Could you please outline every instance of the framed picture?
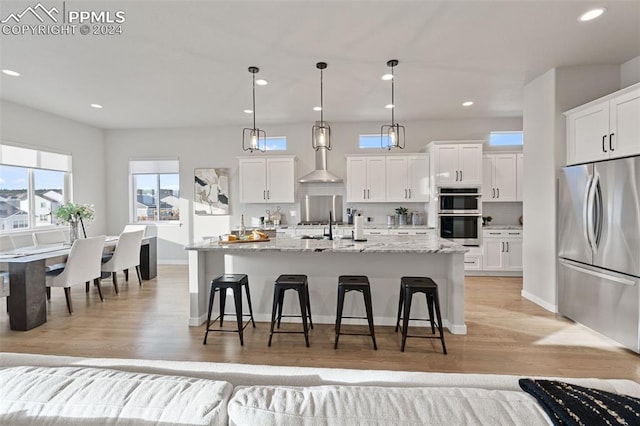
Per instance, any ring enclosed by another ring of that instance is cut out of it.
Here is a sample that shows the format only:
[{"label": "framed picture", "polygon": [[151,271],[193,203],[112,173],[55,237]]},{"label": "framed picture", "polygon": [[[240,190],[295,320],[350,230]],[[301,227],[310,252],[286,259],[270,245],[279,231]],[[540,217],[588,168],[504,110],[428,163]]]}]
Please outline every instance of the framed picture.
[{"label": "framed picture", "polygon": [[197,168],[194,173],[194,210],[196,215],[229,215],[229,168]]}]

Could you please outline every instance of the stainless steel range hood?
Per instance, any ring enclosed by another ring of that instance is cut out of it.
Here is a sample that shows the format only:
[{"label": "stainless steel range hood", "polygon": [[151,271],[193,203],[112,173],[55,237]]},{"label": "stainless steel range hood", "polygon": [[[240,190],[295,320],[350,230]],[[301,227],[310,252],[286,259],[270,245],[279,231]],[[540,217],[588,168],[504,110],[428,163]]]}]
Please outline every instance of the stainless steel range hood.
[{"label": "stainless steel range hood", "polygon": [[343,179],[331,173],[327,169],[327,147],[319,147],[316,151],[316,166],[315,170],[299,179],[299,183],[339,183],[343,182]]}]

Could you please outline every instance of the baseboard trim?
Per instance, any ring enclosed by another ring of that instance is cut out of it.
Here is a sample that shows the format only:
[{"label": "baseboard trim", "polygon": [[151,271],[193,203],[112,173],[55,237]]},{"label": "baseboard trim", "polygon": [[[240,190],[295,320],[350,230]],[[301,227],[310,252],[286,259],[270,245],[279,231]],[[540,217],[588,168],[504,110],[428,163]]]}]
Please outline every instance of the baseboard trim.
[{"label": "baseboard trim", "polygon": [[548,302],[524,290],[521,291],[521,296],[526,299],[532,302],[553,313],[557,313],[557,305]]}]

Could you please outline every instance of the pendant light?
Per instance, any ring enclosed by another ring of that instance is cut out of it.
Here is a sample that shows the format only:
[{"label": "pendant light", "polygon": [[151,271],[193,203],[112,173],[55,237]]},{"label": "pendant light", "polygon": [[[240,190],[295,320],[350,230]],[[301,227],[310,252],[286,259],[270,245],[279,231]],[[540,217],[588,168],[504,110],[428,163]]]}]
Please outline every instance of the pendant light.
[{"label": "pendant light", "polygon": [[256,127],[255,112],[255,89],[256,83],[255,74],[259,72],[259,67],[251,66],[247,69],[252,75],[252,96],[253,104],[252,108],[253,122],[253,128],[244,128],[243,131],[242,147],[244,151],[254,152],[255,151],[266,152],[266,132]]},{"label": "pendant light", "polygon": [[323,106],[323,70],[327,68],[327,63],[323,62],[318,62],[315,67],[320,70],[320,121],[315,123],[312,128],[312,146],[316,151],[322,148],[326,148],[326,150],[331,150],[331,130],[329,124],[324,121],[323,116],[324,109]]},{"label": "pendant light", "polygon": [[395,108],[394,97],[394,83],[395,79],[394,74],[394,67],[398,65],[398,60],[393,59],[386,62],[391,69],[391,104],[386,107],[391,108],[391,124],[381,126],[381,134],[380,138],[381,142],[381,148],[389,150],[395,148],[404,149],[405,145],[405,127],[395,122],[395,117],[394,112]]}]

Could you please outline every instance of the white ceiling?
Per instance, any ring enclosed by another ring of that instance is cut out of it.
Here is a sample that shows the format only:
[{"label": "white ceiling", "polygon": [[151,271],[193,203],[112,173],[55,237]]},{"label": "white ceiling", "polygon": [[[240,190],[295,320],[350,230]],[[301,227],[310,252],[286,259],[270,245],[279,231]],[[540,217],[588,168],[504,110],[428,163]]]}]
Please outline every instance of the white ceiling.
[{"label": "white ceiling", "polygon": [[[18,79],[1,75],[0,97],[105,129],[228,125],[249,126],[252,118],[242,111],[251,106],[251,76],[246,69],[252,64],[261,68],[258,76],[269,80],[269,85],[257,88],[257,124],[312,122],[320,117],[312,108],[319,103],[319,71],[314,67],[317,61],[329,62],[324,75],[326,121],[389,121],[390,112],[383,107],[390,102],[390,83],[379,78],[388,71],[386,61],[395,58],[401,61],[396,69],[396,116],[398,120],[485,117],[517,117],[522,115],[522,86],[552,67],[603,64],[620,64],[640,55],[640,1],[599,1],[609,10],[599,19],[586,23],[577,22],[577,16],[597,3],[590,1],[303,1],[146,1],[66,1],[67,9],[124,11],[126,16],[121,35],[26,36],[0,35],[0,68],[9,68],[23,73]],[[2,1],[0,19],[38,1]],[[463,109],[461,102],[471,99],[476,105]],[[105,105],[101,111],[88,107],[91,102]],[[47,6],[62,4],[58,2],[43,2]]]}]

